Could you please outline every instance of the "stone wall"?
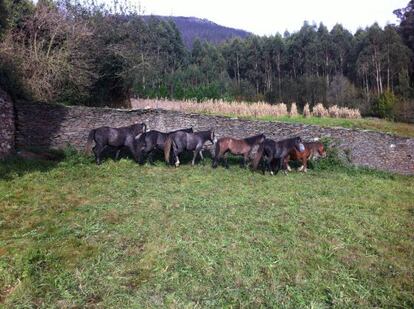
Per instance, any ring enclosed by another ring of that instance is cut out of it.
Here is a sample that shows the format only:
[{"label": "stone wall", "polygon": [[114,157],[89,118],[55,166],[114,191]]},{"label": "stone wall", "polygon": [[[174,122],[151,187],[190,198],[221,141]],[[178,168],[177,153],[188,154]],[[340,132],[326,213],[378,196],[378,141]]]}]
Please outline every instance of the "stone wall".
[{"label": "stone wall", "polygon": [[226,136],[241,137],[262,133],[269,137],[277,140],[299,135],[305,140],[312,140],[316,138],[328,137],[334,140],[339,150],[346,154],[352,164],[405,174],[414,174],[414,138],[404,138],[376,132],[336,128],[322,128],[317,126],[276,122],[242,120],[234,118],[183,113],[174,111],[156,110],[123,110],[81,107],[66,107],[62,106],[20,102],[16,104],[17,118],[17,128],[16,141],[17,147],[22,147],[32,146],[46,148],[63,148],[70,144],[80,150],[84,149],[89,130],[104,125],[116,127],[128,125],[134,122],[145,122],[149,129],[156,129],[162,131],[168,131],[192,126],[195,130],[202,130],[214,128],[218,137]]},{"label": "stone wall", "polygon": [[0,88],[0,160],[6,157],[14,152],[15,132],[15,121],[13,103],[9,95],[4,91]]}]

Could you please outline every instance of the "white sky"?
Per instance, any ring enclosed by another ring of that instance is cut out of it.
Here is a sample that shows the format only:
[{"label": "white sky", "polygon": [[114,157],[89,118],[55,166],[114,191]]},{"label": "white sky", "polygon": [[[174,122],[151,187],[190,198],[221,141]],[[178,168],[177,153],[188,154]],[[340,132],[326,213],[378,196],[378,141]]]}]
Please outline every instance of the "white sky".
[{"label": "white sky", "polygon": [[207,19],[224,26],[242,29],[260,35],[271,35],[278,32],[282,34],[286,30],[293,32],[299,30],[305,20],[318,24],[322,21],[330,30],[336,23],[340,23],[353,33],[360,27],[364,28],[378,22],[382,27],[389,23],[398,23],[392,12],[398,8],[406,7],[409,0],[272,0],[255,0],[251,1],[243,0],[129,0],[136,5],[140,5],[141,9],[145,15],[190,16]]}]

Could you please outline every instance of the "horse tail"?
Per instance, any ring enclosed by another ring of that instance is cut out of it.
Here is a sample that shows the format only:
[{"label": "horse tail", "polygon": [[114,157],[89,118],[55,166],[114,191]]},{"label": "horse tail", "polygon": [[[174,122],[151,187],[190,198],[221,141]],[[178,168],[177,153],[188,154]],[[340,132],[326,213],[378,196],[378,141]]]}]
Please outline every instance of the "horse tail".
[{"label": "horse tail", "polygon": [[218,141],[217,140],[214,146],[214,157],[215,159],[219,157],[218,156],[220,152],[220,142]]},{"label": "horse tail", "polygon": [[264,143],[261,143],[252,162],[252,167],[253,169],[257,169],[260,161],[262,158],[264,150]]},{"label": "horse tail", "polygon": [[167,164],[171,163],[170,162],[170,154],[173,141],[171,137],[169,136],[168,136],[165,142],[164,147],[164,157]]},{"label": "horse tail", "polygon": [[92,129],[89,133],[85,149],[85,153],[88,155],[92,153],[92,144],[94,141],[96,130],[97,129]]}]

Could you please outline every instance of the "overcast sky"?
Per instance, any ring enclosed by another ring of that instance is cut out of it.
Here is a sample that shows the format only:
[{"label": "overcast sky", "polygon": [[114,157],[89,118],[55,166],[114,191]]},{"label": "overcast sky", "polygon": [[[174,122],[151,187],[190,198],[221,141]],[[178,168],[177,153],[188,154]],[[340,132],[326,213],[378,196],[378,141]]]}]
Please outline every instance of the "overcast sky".
[{"label": "overcast sky", "polygon": [[410,0],[272,0],[173,0],[129,0],[140,7],[144,14],[148,15],[185,16],[192,16],[207,19],[224,26],[241,29],[260,35],[271,35],[277,32],[282,34],[286,30],[293,32],[299,30],[305,20],[317,23],[323,22],[330,30],[335,23],[340,23],[347,29],[354,33],[360,27],[365,27],[377,22],[382,26],[388,23],[396,23],[397,19],[392,13],[394,9],[405,7]]}]

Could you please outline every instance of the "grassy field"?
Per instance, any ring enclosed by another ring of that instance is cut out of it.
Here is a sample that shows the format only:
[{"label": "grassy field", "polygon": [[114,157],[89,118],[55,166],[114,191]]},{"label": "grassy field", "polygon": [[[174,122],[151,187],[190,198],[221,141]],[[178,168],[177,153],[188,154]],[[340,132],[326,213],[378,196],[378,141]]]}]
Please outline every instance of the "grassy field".
[{"label": "grassy field", "polygon": [[404,123],[398,122],[394,122],[383,119],[370,118],[350,119],[341,118],[317,117],[312,117],[306,118],[302,116],[291,117],[287,116],[281,117],[260,117],[259,120],[278,121],[308,124],[329,127],[340,127],[358,129],[363,129],[389,133],[401,136],[408,137],[414,137],[414,124]]},{"label": "grassy field", "polygon": [[195,167],[168,168],[161,161],[154,166],[140,166],[127,159],[116,162],[109,160],[98,167],[90,159],[68,152],[61,162],[32,162],[15,159],[0,163],[0,307],[89,307],[121,308],[140,307],[257,307],[312,308],[345,307],[409,308],[414,306],[414,178],[337,166],[328,159],[306,174],[292,173],[288,175],[266,176],[239,168],[235,161],[230,169],[211,169],[209,160]]},{"label": "grassy field", "polygon": [[[392,134],[404,137],[414,137],[414,124],[409,123],[395,122],[383,119],[375,118],[345,119],[345,118],[315,117],[313,116],[309,117],[297,116],[292,117],[288,116],[261,116],[257,117],[249,116],[239,116],[228,114],[227,117],[238,117],[242,119],[272,121],[278,121],[292,123],[299,123],[324,127],[340,127],[354,129],[368,130]],[[214,116],[219,114],[210,114]]]}]

